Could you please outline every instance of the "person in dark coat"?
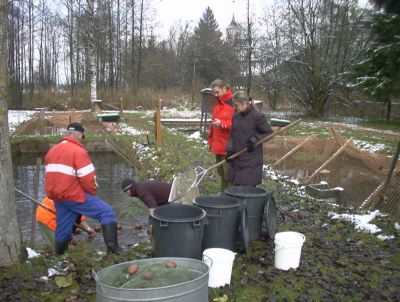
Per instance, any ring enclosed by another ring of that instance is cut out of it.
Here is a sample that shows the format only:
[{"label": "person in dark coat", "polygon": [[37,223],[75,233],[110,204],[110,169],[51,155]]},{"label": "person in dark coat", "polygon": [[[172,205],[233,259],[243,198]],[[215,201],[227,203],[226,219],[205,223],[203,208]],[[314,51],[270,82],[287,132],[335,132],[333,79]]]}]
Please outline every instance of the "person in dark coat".
[{"label": "person in dark coat", "polygon": [[149,209],[150,215],[154,210],[155,208],[162,205],[169,204],[168,201],[171,189],[171,185],[168,183],[156,180],[150,180],[138,182],[130,178],[127,178],[122,181],[121,186],[122,190],[129,196],[139,198]]},{"label": "person in dark coat", "polygon": [[233,105],[236,112],[232,120],[232,126],[229,138],[227,144],[227,159],[233,154],[247,147],[247,152],[237,157],[232,160],[228,160],[230,164],[229,175],[229,179],[232,184],[236,186],[256,186],[262,182],[263,152],[262,144],[256,147],[255,144],[260,140],[273,132],[266,119],[265,115],[254,108],[251,103],[247,93],[240,91],[233,95]]}]

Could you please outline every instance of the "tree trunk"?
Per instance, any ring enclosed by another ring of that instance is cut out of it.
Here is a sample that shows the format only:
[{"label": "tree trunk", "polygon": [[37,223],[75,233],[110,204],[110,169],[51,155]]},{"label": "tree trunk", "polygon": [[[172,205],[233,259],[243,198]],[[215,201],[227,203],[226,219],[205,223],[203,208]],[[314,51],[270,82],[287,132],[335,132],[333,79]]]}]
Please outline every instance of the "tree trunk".
[{"label": "tree trunk", "polygon": [[11,157],[7,111],[6,94],[7,46],[7,0],[0,0],[0,89],[0,267],[5,267],[10,266],[19,260],[22,248],[22,238],[21,233],[17,219],[15,198],[14,193],[14,186]]},{"label": "tree trunk", "polygon": [[391,98],[390,95],[387,102],[388,106],[386,119],[389,123],[390,120],[391,110],[392,105]]},{"label": "tree trunk", "polygon": [[247,28],[248,48],[248,66],[247,85],[247,93],[250,97],[251,86],[252,82],[252,37],[252,31],[250,17],[250,0],[248,0],[247,5]]},{"label": "tree trunk", "polygon": [[144,0],[141,0],[140,12],[139,36],[138,55],[138,64],[136,78],[136,83],[139,88],[140,88],[140,83],[141,69],[142,62],[143,42],[143,28],[144,22],[143,18],[144,10]]},{"label": "tree trunk", "polygon": [[94,27],[94,10],[95,0],[91,0],[88,2],[89,6],[89,14],[90,18],[89,23],[90,21],[89,28],[89,35],[90,39],[89,44],[89,53],[90,67],[91,79],[90,92],[91,103],[92,107],[94,104],[93,102],[98,99],[97,98],[97,75],[96,62],[95,51],[94,32],[95,28]]}]

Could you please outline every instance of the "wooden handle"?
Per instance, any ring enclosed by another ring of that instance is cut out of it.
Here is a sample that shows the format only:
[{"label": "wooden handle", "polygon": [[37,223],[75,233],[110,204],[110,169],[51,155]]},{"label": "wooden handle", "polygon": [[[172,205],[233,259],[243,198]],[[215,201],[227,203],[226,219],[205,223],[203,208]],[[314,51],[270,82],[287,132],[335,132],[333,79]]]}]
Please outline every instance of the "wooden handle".
[{"label": "wooden handle", "polygon": [[[278,130],[258,141],[255,145],[255,147],[260,145],[270,140],[275,137],[275,136],[284,132],[291,128],[299,123],[302,119],[298,119],[293,122],[288,125],[288,126],[281,128]],[[243,148],[243,149],[232,155],[227,159],[231,160],[241,155],[246,152],[247,152],[247,148]],[[223,160],[208,168],[205,172],[206,173],[222,165],[226,162],[226,159]]]}]

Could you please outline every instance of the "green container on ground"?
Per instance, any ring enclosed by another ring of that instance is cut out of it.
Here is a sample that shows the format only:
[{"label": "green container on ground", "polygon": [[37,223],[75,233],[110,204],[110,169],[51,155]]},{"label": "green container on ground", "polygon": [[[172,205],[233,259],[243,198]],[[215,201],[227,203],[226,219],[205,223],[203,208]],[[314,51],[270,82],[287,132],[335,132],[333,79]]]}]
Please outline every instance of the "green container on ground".
[{"label": "green container on ground", "polygon": [[248,220],[249,241],[255,240],[260,238],[262,233],[262,225],[263,221],[264,209],[266,201],[270,198],[271,194],[264,189],[250,186],[232,186],[225,189],[224,193],[228,195],[236,198],[240,200],[247,210]]},{"label": "green container on ground", "polygon": [[150,217],[150,223],[152,226],[152,232],[154,240],[154,252],[156,257],[180,257],[197,259],[201,259],[202,255],[202,241],[204,233],[204,227],[207,222],[206,213],[203,209],[193,205],[177,204],[170,204],[162,206],[156,208]]},{"label": "green container on ground", "polygon": [[203,251],[209,248],[222,248],[235,251],[235,242],[239,229],[239,222],[238,217],[241,211],[242,206],[240,201],[236,198],[224,195],[215,195],[213,196],[209,196],[197,197],[194,202],[195,205],[203,209],[207,214],[208,224],[205,226],[202,247]]}]

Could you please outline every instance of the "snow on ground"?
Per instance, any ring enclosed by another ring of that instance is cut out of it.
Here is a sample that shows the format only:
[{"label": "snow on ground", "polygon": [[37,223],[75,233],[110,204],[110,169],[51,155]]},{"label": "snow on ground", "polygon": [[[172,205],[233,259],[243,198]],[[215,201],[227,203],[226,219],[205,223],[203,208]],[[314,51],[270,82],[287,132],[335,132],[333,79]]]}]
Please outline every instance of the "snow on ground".
[{"label": "snow on ground", "polygon": [[[378,216],[386,216],[383,214],[381,214],[379,210],[375,210],[364,215],[350,214],[339,214],[331,212],[327,215],[332,219],[340,219],[354,223],[355,229],[361,231],[368,232],[372,234],[380,233],[381,229],[374,224],[369,223]],[[377,238],[381,240],[388,240],[396,238],[394,235],[390,235],[378,234]]]},{"label": "snow on ground", "polygon": [[36,113],[38,111],[23,111],[9,110],[8,113],[8,117],[9,131],[10,133],[14,132],[17,127],[22,123],[25,121],[30,119],[32,115]]},{"label": "snow on ground", "polygon": [[370,152],[371,153],[375,153],[384,150],[386,147],[386,145],[381,143],[373,144],[360,140],[352,140],[353,144],[357,146],[359,149]]},{"label": "snow on ground", "polygon": [[137,129],[133,127],[128,126],[126,123],[119,123],[119,127],[121,131],[123,131],[124,134],[133,135],[138,135],[142,134],[143,131]]},{"label": "snow on ground", "polygon": [[[338,214],[330,211],[327,215],[333,219],[342,219],[354,223],[356,230],[364,231],[373,234],[379,233],[382,231],[376,225],[369,223],[378,216],[386,216],[377,210],[364,215],[351,214]],[[300,186],[299,180],[283,175],[279,174],[268,166],[264,164],[263,168],[264,178],[280,181],[284,188],[289,192],[289,191],[300,197],[304,197],[308,194],[305,193],[305,186]],[[394,239],[394,235],[388,235],[378,234],[377,238],[381,240],[385,240]],[[394,228],[399,231],[400,229],[400,224],[396,223]],[[337,204],[331,203],[331,207],[340,207]],[[322,226],[326,227],[329,225],[324,225]]]}]

